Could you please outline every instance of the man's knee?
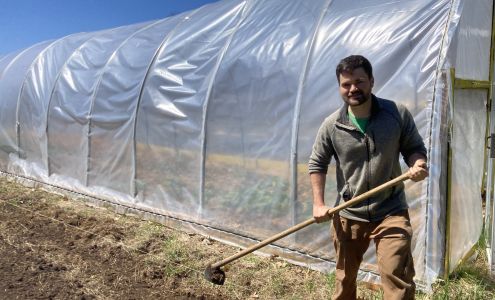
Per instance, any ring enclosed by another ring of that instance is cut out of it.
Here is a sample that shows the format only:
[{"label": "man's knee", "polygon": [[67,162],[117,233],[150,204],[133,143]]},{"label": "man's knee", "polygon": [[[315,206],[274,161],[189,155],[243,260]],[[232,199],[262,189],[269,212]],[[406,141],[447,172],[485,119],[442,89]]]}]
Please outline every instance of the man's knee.
[{"label": "man's knee", "polygon": [[405,272],[409,272],[410,268],[413,268],[413,265],[411,251],[411,240],[406,238],[406,239],[394,239],[383,239],[376,241],[377,249],[377,257],[379,266],[382,272],[388,274],[392,274],[396,276],[401,276]]}]

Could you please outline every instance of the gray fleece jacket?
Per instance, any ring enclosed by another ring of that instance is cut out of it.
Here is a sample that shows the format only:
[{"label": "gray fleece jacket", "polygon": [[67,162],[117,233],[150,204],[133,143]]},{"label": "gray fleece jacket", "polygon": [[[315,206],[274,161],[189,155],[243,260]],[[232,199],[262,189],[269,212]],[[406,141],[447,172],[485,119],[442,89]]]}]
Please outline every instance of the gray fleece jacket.
[{"label": "gray fleece jacket", "polygon": [[[422,139],[418,132],[412,116],[406,107],[389,100],[381,99],[372,94],[372,110],[365,134],[361,133],[348,118],[347,104],[324,120],[318,132],[309,161],[309,173],[327,173],[328,166],[333,156],[336,161],[336,169],[337,187],[339,191],[338,201],[342,200],[346,201],[402,174],[399,161],[400,153],[406,162],[413,153],[421,153],[426,159],[426,150]],[[394,213],[408,208],[405,198],[403,183],[380,193],[354,206],[341,211],[339,215],[351,219],[369,222],[379,221]]]}]

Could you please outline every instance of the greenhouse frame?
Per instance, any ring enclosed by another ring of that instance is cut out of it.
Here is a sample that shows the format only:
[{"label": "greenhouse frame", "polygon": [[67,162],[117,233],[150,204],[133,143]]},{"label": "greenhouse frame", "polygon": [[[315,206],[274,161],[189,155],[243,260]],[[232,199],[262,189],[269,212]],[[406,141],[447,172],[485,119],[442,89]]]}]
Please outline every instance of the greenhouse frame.
[{"label": "greenhouse frame", "polygon": [[[413,250],[416,272],[415,282],[426,292],[437,279],[446,276],[470,256],[483,231],[487,239],[489,263],[494,273],[494,188],[495,110],[492,106],[494,57],[493,2],[489,0],[400,0],[394,1],[372,0],[224,0],[164,19],[88,33],[77,33],[55,40],[43,42],[0,57],[0,171],[4,176],[55,191],[72,194],[122,213],[132,213],[187,231],[199,233],[232,245],[245,247],[312,217],[312,200],[307,163],[319,125],[331,113],[342,105],[335,73],[336,64],[345,56],[359,54],[366,56],[373,65],[376,95],[403,104],[411,111],[428,151],[430,176],[422,182],[405,182],[406,191],[414,233]],[[333,272],[335,255],[328,232],[329,223],[313,225],[263,249],[262,253],[275,254],[293,263],[324,272]],[[369,247],[359,274],[359,280],[379,283],[374,246]],[[327,178],[326,191],[327,205],[333,205],[336,198],[335,165],[332,161]]]}]

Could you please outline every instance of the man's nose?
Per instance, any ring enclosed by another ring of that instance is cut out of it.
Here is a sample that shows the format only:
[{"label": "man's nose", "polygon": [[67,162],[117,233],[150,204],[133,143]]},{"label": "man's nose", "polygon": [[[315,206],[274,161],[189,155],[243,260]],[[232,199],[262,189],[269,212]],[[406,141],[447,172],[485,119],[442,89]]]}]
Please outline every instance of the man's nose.
[{"label": "man's nose", "polygon": [[350,91],[353,92],[353,91],[357,91],[358,90],[357,86],[353,84],[354,85],[351,85]]}]

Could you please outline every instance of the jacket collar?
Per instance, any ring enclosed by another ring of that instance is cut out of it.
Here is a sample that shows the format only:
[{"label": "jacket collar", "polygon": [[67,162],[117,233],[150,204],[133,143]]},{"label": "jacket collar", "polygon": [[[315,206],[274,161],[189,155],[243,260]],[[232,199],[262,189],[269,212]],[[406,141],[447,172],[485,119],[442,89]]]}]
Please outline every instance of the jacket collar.
[{"label": "jacket collar", "polygon": [[[344,104],[341,108],[340,110],[338,122],[339,122],[346,125],[350,125],[352,124],[348,116],[348,104],[344,102]],[[381,106],[380,101],[377,100],[380,99],[373,94],[372,93],[371,98],[372,103],[371,108],[370,120],[379,113],[380,109],[381,111]]]}]

